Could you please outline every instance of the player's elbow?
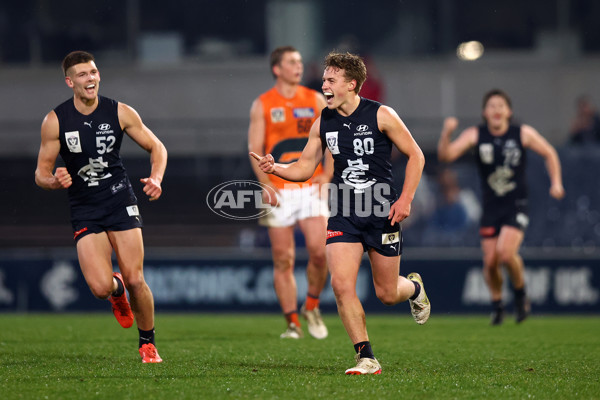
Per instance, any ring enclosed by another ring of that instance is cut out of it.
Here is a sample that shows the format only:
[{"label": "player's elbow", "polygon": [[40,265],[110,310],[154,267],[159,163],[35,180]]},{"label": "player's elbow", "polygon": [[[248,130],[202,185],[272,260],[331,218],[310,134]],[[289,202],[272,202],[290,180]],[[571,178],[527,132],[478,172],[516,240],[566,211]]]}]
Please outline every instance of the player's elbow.
[{"label": "player's elbow", "polygon": [[449,152],[439,149],[438,150],[437,155],[438,161],[446,163],[452,162],[454,160],[453,159],[449,153]]},{"label": "player's elbow", "polygon": [[411,160],[413,160],[420,170],[423,170],[425,165],[425,157],[421,149],[417,148],[410,157]]},{"label": "player's elbow", "polygon": [[37,168],[34,174],[34,178],[36,185],[43,189],[48,190],[50,189],[44,184],[44,180],[42,179],[40,170],[38,169]]}]

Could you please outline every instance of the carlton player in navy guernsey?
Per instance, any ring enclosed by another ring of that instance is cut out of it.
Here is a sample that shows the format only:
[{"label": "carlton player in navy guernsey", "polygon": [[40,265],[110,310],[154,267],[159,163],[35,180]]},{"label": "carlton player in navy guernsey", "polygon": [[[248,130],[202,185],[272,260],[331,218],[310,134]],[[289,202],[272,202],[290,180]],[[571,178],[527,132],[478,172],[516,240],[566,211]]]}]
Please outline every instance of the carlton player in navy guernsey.
[{"label": "carlton player in navy guernsey", "polygon": [[467,128],[452,142],[449,138],[458,126],[458,119],[451,117],[446,119],[438,145],[438,156],[440,161],[451,162],[457,159],[471,148],[475,147],[483,197],[483,212],[480,225],[481,246],[483,253],[484,276],[491,295],[493,309],[491,321],[492,326],[503,323],[504,311],[502,300],[502,290],[503,280],[501,266],[507,269],[514,291],[516,320],[519,324],[529,315],[530,307],[526,294],[523,260],[518,253],[528,221],[526,173],[526,149],[530,149],[543,156],[550,178],[550,194],[553,198],[560,199],[564,196],[559,158],[554,148],[531,126],[511,124],[512,111],[510,98],[503,91],[495,89],[485,94],[483,102],[483,113],[484,124]]},{"label": "carlton player in navy guernsey", "polygon": [[[366,67],[359,55],[332,53],[326,57],[322,89],[327,99],[327,106],[311,128],[309,139],[298,161],[290,164],[275,163],[272,155],[261,156],[251,152],[263,172],[274,174],[290,181],[304,181],[311,176],[327,148],[334,158],[334,175],[332,181],[332,210],[327,229],[327,262],[331,275],[331,280],[340,316],[356,352],[356,366],[346,370],[346,375],[381,374],[381,366],[374,356],[366,329],[365,313],[356,292],[356,282],[363,253],[367,251],[371,264],[374,284],[377,296],[386,306],[409,300],[413,317],[418,324],[424,324],[429,318],[430,306],[420,275],[412,272],[407,278],[399,275],[402,238],[400,222],[410,215],[411,204],[424,167],[423,153],[402,121],[393,109],[359,96],[359,91],[366,78]],[[408,158],[402,191],[399,195],[394,191],[390,159],[393,145]]]},{"label": "carlton player in navy guernsey", "polygon": [[[122,103],[98,95],[100,75],[92,55],[80,50],[66,56],[62,64],[66,83],[73,91],[73,96],[46,115],[41,127],[41,142],[35,178],[37,184],[47,190],[68,188],[71,218],[80,266],[89,288],[97,298],[110,300],[117,321],[125,328],[130,328],[136,318],[139,334],[139,353],[144,363],[156,363],[162,361],[156,349],[154,339],[154,307],[152,294],[143,277],[143,259],[142,220],[131,184],[122,163],[119,152],[124,132],[151,154],[151,176],[139,180],[150,200],[157,200],[162,194],[161,183],[167,163],[167,151],[161,142],[144,124],[134,109]],[[121,273],[113,272],[111,256],[114,249]],[[59,153],[66,166],[54,169]],[[129,292],[131,303],[130,307],[125,289]]]}]

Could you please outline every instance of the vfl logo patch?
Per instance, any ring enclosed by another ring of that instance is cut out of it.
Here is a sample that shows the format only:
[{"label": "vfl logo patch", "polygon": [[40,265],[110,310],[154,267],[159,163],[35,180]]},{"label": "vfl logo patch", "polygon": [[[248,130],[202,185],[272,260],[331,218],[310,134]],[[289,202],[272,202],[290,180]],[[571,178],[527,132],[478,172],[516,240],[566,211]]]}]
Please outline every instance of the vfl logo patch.
[{"label": "vfl logo patch", "polygon": [[386,233],[382,234],[382,245],[391,245],[395,243],[399,243],[400,235],[399,231],[392,233]]},{"label": "vfl logo patch", "polygon": [[284,122],[285,122],[286,118],[285,117],[285,110],[282,106],[277,108],[272,108],[270,111],[271,116],[271,120],[273,123]]},{"label": "vfl logo patch", "polygon": [[332,155],[339,154],[340,154],[338,142],[338,131],[334,131],[336,132],[326,132],[325,136],[326,138],[327,145]]},{"label": "vfl logo patch", "polygon": [[137,206],[138,205],[134,205],[126,207],[127,212],[129,216],[139,216],[139,210]]},{"label": "vfl logo patch", "polygon": [[482,163],[487,164],[492,164],[494,160],[493,144],[489,143],[484,143],[479,146],[479,155],[482,162]]},{"label": "vfl logo patch", "polygon": [[70,152],[75,153],[81,153],[82,151],[80,139],[79,135],[79,131],[71,131],[69,132],[65,132],[65,138],[67,146]]}]

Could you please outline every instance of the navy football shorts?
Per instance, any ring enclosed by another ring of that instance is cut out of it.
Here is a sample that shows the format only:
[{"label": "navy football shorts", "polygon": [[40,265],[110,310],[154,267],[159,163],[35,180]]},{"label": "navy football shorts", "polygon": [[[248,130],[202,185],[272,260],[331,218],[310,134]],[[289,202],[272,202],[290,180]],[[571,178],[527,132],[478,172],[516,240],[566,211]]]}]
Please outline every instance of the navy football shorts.
[{"label": "navy football shorts", "polygon": [[137,204],[137,199],[131,187],[129,187],[108,200],[90,205],[81,205],[71,208],[71,221],[74,233],[74,240],[78,241],[80,239],[91,233],[100,233],[106,231],[121,231],[143,227],[143,222]]},{"label": "navy football shorts", "polygon": [[515,208],[512,208],[503,212],[484,212],[480,224],[480,237],[485,238],[492,238],[498,236],[503,225],[504,226],[511,226],[520,229],[521,231],[525,231],[529,223],[529,219],[526,207],[519,207]]},{"label": "navy football shorts", "polygon": [[373,216],[367,217],[348,216],[346,217],[337,215],[329,218],[327,230],[327,244],[336,243],[362,243],[364,252],[373,249],[383,256],[392,257],[398,256],[402,254],[402,233],[401,224],[397,223],[391,227],[388,217],[377,217]]}]

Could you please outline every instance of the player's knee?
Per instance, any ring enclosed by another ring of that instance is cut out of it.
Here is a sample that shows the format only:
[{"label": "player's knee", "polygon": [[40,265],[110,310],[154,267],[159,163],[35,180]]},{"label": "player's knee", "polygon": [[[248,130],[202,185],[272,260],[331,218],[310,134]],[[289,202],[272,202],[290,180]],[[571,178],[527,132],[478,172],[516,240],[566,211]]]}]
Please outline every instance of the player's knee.
[{"label": "player's knee", "polygon": [[397,303],[397,298],[398,296],[396,291],[389,290],[383,289],[376,289],[376,295],[379,300],[385,305],[391,306]]},{"label": "player's knee", "polygon": [[289,272],[293,271],[294,260],[293,254],[289,253],[281,253],[283,254],[274,255],[273,260],[274,267],[276,270],[285,272],[285,271]]},{"label": "player's knee", "polygon": [[332,289],[337,300],[338,299],[354,295],[355,293],[355,287],[347,282],[343,277],[331,276],[331,283]]},{"label": "player's knee", "polygon": [[514,261],[515,255],[513,252],[506,250],[502,250],[498,252],[498,261],[500,265],[504,265],[509,264]]},{"label": "player's knee", "polygon": [[126,275],[128,276],[123,276],[124,280],[125,286],[128,292],[133,293],[137,292],[141,288],[143,288],[146,284],[142,272],[138,272],[131,274]]},{"label": "player's knee", "polygon": [[318,267],[327,268],[326,261],[326,255],[325,251],[316,251],[310,253],[310,259],[312,263]]},{"label": "player's knee", "polygon": [[99,299],[106,299],[111,295],[113,290],[112,285],[107,282],[108,283],[96,282],[89,285],[91,291],[94,296]]}]

